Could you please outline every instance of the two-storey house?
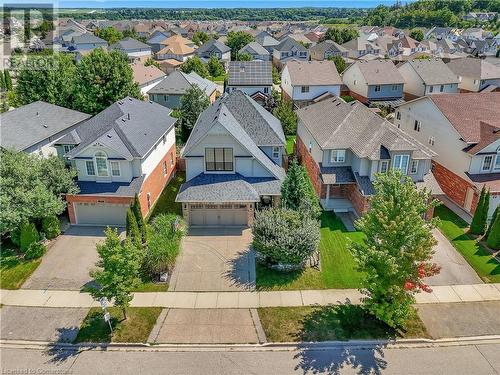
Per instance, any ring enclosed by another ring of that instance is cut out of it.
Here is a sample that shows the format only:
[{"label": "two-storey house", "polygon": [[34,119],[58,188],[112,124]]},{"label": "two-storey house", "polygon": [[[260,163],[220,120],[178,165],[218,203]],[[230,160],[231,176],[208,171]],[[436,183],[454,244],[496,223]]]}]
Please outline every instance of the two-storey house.
[{"label": "two-storey house", "polygon": [[249,54],[252,58],[252,60],[267,61],[271,60],[271,56],[270,52],[260,45],[259,43],[255,42],[250,42],[241,48],[238,52],[238,54],[242,55],[243,54]]},{"label": "two-storey house", "polygon": [[174,34],[174,35],[165,39],[161,43],[164,47],[157,52],[155,56],[159,60],[175,60],[179,62],[185,62],[189,58],[193,56],[195,52],[194,43],[190,40],[185,38],[180,35]]},{"label": "two-storey house", "polygon": [[228,82],[226,88],[226,92],[231,93],[232,91],[239,90],[250,96],[255,100],[262,104],[264,103],[271,93],[273,83],[272,76],[272,63],[269,61],[233,61],[229,63],[228,74]]},{"label": "two-storey house", "polygon": [[68,51],[90,51],[97,48],[108,48],[108,42],[96,36],[91,33],[84,33],[86,34],[76,35],[72,37],[68,47]]},{"label": "two-storey house", "polygon": [[149,45],[135,39],[127,37],[111,45],[110,48],[111,49],[119,50],[128,56],[129,62],[133,62],[138,61],[144,62],[152,56],[152,51]]},{"label": "two-storey house", "polygon": [[349,95],[366,104],[379,101],[390,101],[399,102],[402,100],[405,81],[391,60],[372,60],[370,61],[357,61],[351,65],[343,72],[342,77],[344,85],[349,89]]},{"label": "two-storey house", "polygon": [[64,157],[68,159],[77,170],[79,194],[66,196],[69,216],[71,224],[88,225],[124,225],[126,220],[126,212],[136,193],[141,203],[142,214],[146,216],[175,171],[176,163],[175,130],[174,125],[176,120],[170,116],[171,110],[155,103],[127,97],[115,103],[83,123],[60,139],[56,143]]},{"label": "two-storey house", "polygon": [[281,75],[281,84],[283,97],[293,101],[296,106],[301,107],[310,103],[319,97],[327,93],[335,96],[339,96],[342,82],[335,65],[332,61],[289,61],[285,66]]},{"label": "two-storey house", "polygon": [[255,36],[255,41],[264,48],[270,53],[272,53],[274,47],[278,45],[281,42],[276,39],[270,34],[266,31],[261,31],[260,33]]},{"label": "two-storey house", "polygon": [[339,212],[352,212],[358,215],[364,214],[369,208],[370,198],[375,193],[373,183],[377,173],[386,173],[390,168],[401,170],[403,174],[410,176],[417,185],[432,187],[435,180],[430,172],[431,159],[436,154],[425,146],[375,113],[359,101],[347,103],[340,98],[329,98],[301,109],[297,110],[298,120],[296,151],[302,163],[306,168],[311,179],[316,192],[324,209]]},{"label": "two-storey house", "polygon": [[293,60],[302,61],[309,61],[309,53],[306,47],[291,37],[287,37],[274,47],[272,55],[273,63],[275,65],[280,69],[289,61]]},{"label": "two-storey house", "polygon": [[281,186],[285,173],[282,164],[285,142],[285,137],[279,120],[244,93],[238,90],[219,99],[200,115],[182,152],[182,156],[186,163],[186,182],[182,185],[176,198],[176,202],[181,202],[184,217],[191,226],[246,226],[252,223],[255,209],[278,203]]},{"label": "two-storey house", "polygon": [[434,95],[413,100],[402,105],[397,109],[395,123],[399,127],[438,153],[433,162],[433,172],[444,193],[453,201],[468,212],[473,213],[476,208],[481,188],[485,186],[490,190],[491,196],[488,215],[492,216],[494,209],[500,204],[500,93],[470,93],[468,94],[454,94]]},{"label": "two-storey house", "polygon": [[347,58],[348,56],[348,50],[342,46],[331,40],[326,40],[310,47],[309,52],[312,60],[320,61],[327,60],[336,56]]},{"label": "two-storey house", "polygon": [[224,64],[227,65],[228,62],[231,61],[231,48],[226,45],[220,41],[215,39],[212,39],[202,44],[196,51],[196,54],[204,61],[208,61],[213,55]]},{"label": "two-storey house", "polygon": [[458,76],[460,92],[480,92],[485,89],[500,91],[500,67],[492,64],[482,59],[474,58],[468,57],[470,58],[463,58],[450,61],[447,65],[452,71],[452,72]]},{"label": "two-storey house", "polygon": [[406,62],[398,67],[399,72],[404,79],[405,85],[404,87],[405,99],[410,100],[419,97],[432,94],[457,93],[459,80],[457,76],[451,71],[441,59],[414,59]]}]

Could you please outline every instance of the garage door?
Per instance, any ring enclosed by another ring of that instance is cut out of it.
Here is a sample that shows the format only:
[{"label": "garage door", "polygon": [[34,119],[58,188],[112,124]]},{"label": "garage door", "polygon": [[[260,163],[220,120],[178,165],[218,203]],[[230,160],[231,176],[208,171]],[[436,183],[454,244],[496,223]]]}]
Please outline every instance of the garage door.
[{"label": "garage door", "polygon": [[97,225],[124,226],[126,222],[126,213],[129,206],[120,204],[93,203],[74,203],[76,223],[82,225]]},{"label": "garage door", "polygon": [[192,204],[190,207],[190,225],[195,226],[245,226],[248,224],[247,213],[247,208],[246,204]]}]

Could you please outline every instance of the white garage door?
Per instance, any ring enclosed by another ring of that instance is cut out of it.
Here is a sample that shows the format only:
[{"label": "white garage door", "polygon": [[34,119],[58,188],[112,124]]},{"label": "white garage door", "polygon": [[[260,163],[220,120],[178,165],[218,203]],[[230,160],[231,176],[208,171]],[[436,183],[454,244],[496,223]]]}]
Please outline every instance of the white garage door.
[{"label": "white garage door", "polygon": [[126,213],[129,206],[130,205],[98,203],[93,204],[91,203],[74,203],[75,214],[76,218],[76,223],[82,225],[97,225],[124,226],[126,222]]},{"label": "white garage door", "polygon": [[192,204],[190,207],[190,225],[195,226],[245,226],[248,224],[247,213],[247,208],[246,204]]}]

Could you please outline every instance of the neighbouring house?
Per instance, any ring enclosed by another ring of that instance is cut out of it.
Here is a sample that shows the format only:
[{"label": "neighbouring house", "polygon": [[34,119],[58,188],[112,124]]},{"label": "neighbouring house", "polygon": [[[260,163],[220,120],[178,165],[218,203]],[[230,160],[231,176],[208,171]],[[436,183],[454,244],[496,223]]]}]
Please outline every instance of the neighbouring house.
[{"label": "neighbouring house", "polygon": [[349,90],[349,95],[366,104],[370,104],[373,102],[390,102],[391,106],[396,103],[401,104],[403,96],[405,81],[403,77],[393,63],[389,60],[372,60],[370,61],[357,61],[346,69],[342,75],[343,82]]},{"label": "neighbouring house", "polygon": [[447,65],[454,74],[458,76],[459,82],[458,86],[461,92],[480,92],[484,90],[491,91],[500,91],[500,67],[492,64],[483,59],[473,58],[462,58],[450,61]]},{"label": "neighbouring house", "polygon": [[238,52],[240,54],[248,54],[253,57],[252,58],[253,60],[268,61],[272,58],[270,52],[260,45],[259,43],[255,42],[250,42],[241,48]]},{"label": "neighbouring house", "polygon": [[272,36],[272,35],[265,31],[261,32],[255,36],[255,42],[257,43],[265,49],[271,54],[273,51],[274,47],[278,45],[280,42]]},{"label": "neighbouring house", "polygon": [[158,60],[167,60],[172,59],[177,61],[182,62],[186,61],[189,57],[193,56],[195,52],[194,43],[190,40],[185,38],[180,35],[175,34],[161,42],[164,46],[161,50],[158,51],[155,55]]},{"label": "neighbouring house", "polygon": [[367,38],[368,37],[364,35],[359,37],[345,43],[341,46],[348,51],[348,57],[355,59],[360,59],[358,58],[364,57],[368,55],[371,55],[377,58],[381,55],[381,48],[375,43]]},{"label": "neighbouring house", "polygon": [[283,97],[292,100],[296,106],[301,107],[307,105],[323,95],[328,94],[339,96],[342,82],[335,65],[332,61],[289,61],[285,66],[281,74],[281,84]]},{"label": "neighbouring house", "polygon": [[135,39],[127,37],[110,46],[110,49],[115,49],[121,51],[127,55],[130,62],[139,61],[144,62],[152,56],[152,51],[149,45]]},{"label": "neighbouring house", "polygon": [[175,119],[170,116],[171,110],[155,103],[125,97],[86,121],[57,141],[57,145],[64,151],[64,155],[77,169],[80,194],[66,196],[70,223],[80,225],[125,225],[127,210],[135,195],[138,194],[143,216],[147,215],[176,169]]},{"label": "neighbouring house", "polygon": [[352,212],[360,216],[369,209],[370,198],[374,193],[373,181],[377,173],[384,173],[391,168],[401,170],[403,174],[410,176],[417,185],[432,188],[434,194],[441,193],[431,173],[431,160],[436,154],[425,146],[375,113],[359,101],[347,103],[340,98],[329,98],[301,109],[297,110],[298,120],[296,151],[302,163],[306,168],[323,208],[337,212]]},{"label": "neighbouring house", "polygon": [[489,208],[489,217],[493,214],[494,209],[500,204],[500,93],[470,93],[468,94],[453,94],[433,95],[416,99],[406,103],[398,108],[396,113],[395,124],[408,133],[438,152],[438,156],[433,159],[433,172],[444,193],[453,201],[472,214],[476,208],[481,188],[485,186],[490,189],[491,197]]},{"label": "neighbouring house", "polygon": [[45,157],[58,154],[54,143],[77,127],[83,121],[91,116],[84,113],[41,101],[36,101],[7,112],[0,114],[0,147],[7,149],[12,149],[29,153],[35,153]]},{"label": "neighbouring house", "polygon": [[151,46],[152,52],[152,53],[156,53],[165,47],[164,41],[168,39],[172,34],[172,33],[162,30],[155,30],[150,36],[146,43]]},{"label": "neighbouring house", "polygon": [[180,107],[182,96],[194,85],[198,86],[209,97],[211,104],[216,100],[217,90],[216,84],[209,80],[203,78],[194,72],[188,74],[180,71],[174,71],[165,77],[147,92],[150,100],[168,108],[175,109]]},{"label": "neighbouring house", "polygon": [[267,98],[271,94],[273,82],[272,77],[272,63],[268,61],[233,61],[229,63],[228,76],[228,82],[225,90],[229,93],[236,90],[240,90],[249,95],[260,103],[264,103]]},{"label": "neighbouring house", "polygon": [[147,96],[147,92],[162,80],[166,75],[162,70],[153,65],[146,66],[141,62],[135,62],[130,65],[133,71],[133,77],[134,81],[138,83],[142,95]]},{"label": "neighbouring house", "polygon": [[231,60],[231,48],[230,48],[222,42],[215,39],[211,39],[205,43],[200,46],[196,51],[196,53],[202,60],[206,62],[213,56],[214,56],[223,63],[226,64]]},{"label": "neighbouring house", "polygon": [[398,67],[399,73],[403,76],[405,84],[404,89],[405,99],[410,100],[419,97],[431,94],[458,93],[458,85],[459,81],[457,76],[451,71],[441,59],[417,59],[410,60]]},{"label": "neighbouring house", "polygon": [[398,56],[398,55],[409,56],[415,53],[420,52],[425,52],[429,49],[425,43],[421,43],[414,39],[406,35],[401,38],[395,39],[390,43],[387,46],[388,55],[391,57]]},{"label": "neighbouring house", "polygon": [[336,56],[339,56],[344,58],[348,58],[348,50],[342,46],[331,40],[326,40],[319,43],[314,46],[310,47],[309,52],[312,60],[322,61],[330,59]]},{"label": "neighbouring house", "polygon": [[98,48],[102,48],[106,49],[108,46],[108,42],[96,36],[91,33],[84,33],[86,34],[77,35],[73,36],[70,41],[68,47],[68,51],[89,51]]},{"label": "neighbouring house", "polygon": [[306,47],[291,37],[287,37],[274,47],[272,55],[273,63],[275,65],[280,69],[289,61],[293,60],[304,61],[309,61],[309,53]]},{"label": "neighbouring house", "polygon": [[182,156],[186,163],[186,182],[182,185],[176,198],[176,202],[181,202],[184,218],[192,226],[246,226],[252,223],[255,210],[279,203],[281,185],[285,175],[282,163],[285,146],[285,137],[279,120],[244,93],[237,90],[219,99],[200,115],[182,152]]}]

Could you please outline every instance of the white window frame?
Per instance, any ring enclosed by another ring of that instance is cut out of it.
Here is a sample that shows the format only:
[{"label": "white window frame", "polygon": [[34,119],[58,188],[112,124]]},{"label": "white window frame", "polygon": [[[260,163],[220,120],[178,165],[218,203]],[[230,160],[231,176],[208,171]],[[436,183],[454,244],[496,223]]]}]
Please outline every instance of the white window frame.
[{"label": "white window frame", "polygon": [[[484,172],[490,171],[493,165],[493,155],[485,155],[483,158],[481,167],[481,171]],[[489,166],[486,170],[485,167],[485,163],[488,158],[489,158]]]},{"label": "white window frame", "polygon": [[498,152],[497,153],[495,157],[495,162],[493,164],[493,170],[497,171],[500,170],[500,149],[496,151]]},{"label": "white window frame", "polygon": [[440,85],[440,92],[444,92],[444,85]]},{"label": "white window frame", "polygon": [[434,89],[432,85],[430,85],[429,88],[429,93],[433,93]]},{"label": "white window frame", "polygon": [[414,125],[414,131],[420,132],[421,128],[421,122],[417,120],[415,120]]},{"label": "white window frame", "polygon": [[274,159],[278,159],[280,154],[280,150],[279,146],[273,146],[272,151],[272,156]]},{"label": "white window frame", "polygon": [[[410,160],[410,155],[406,154],[399,154],[394,156],[392,168],[395,170],[401,170],[403,174],[407,174]],[[406,163],[403,163],[404,160],[406,160]],[[398,158],[399,159],[399,163],[397,163]]]},{"label": "white window frame", "polygon": [[[111,175],[114,177],[120,177],[121,175],[121,169],[120,162],[115,160],[111,161],[109,161],[109,165],[111,170]],[[117,170],[118,172],[118,174],[113,173]],[[112,166],[117,166],[117,169],[116,169]]]},{"label": "white window frame", "polygon": [[308,86],[301,86],[301,93],[309,93],[310,87]]},{"label": "white window frame", "polygon": [[[94,154],[94,161],[96,169],[97,176],[100,177],[109,177],[109,168],[107,155],[103,151],[99,151]],[[104,172],[105,171],[107,173],[105,174],[100,174],[98,162],[98,159],[104,159],[104,162],[106,166],[106,169],[104,170],[105,169],[101,170]],[[103,156],[99,155],[99,157],[98,154],[101,154],[105,156]]]},{"label": "white window frame", "polygon": [[63,145],[63,150],[65,155],[69,153],[74,147],[74,145]]},{"label": "white window frame", "polygon": [[436,145],[435,144],[435,138],[434,136],[430,136],[428,140],[428,144],[432,146]]},{"label": "white window frame", "polygon": [[397,111],[396,116],[397,120],[401,120],[401,112],[399,111]]},{"label": "white window frame", "polygon": [[[85,160],[86,174],[88,176],[96,176],[96,169],[93,160]],[[93,173],[89,173],[89,166],[93,167],[92,168]]]},{"label": "white window frame", "polygon": [[163,160],[163,174],[165,177],[168,173],[167,161],[165,160]]},{"label": "white window frame", "polygon": [[392,90],[393,91],[397,91],[399,86],[400,85],[395,84],[394,85],[393,84],[391,88]]},{"label": "white window frame", "polygon": [[419,161],[420,160],[413,160],[415,159],[411,160],[409,170],[409,174],[414,175],[418,173]]},{"label": "white window frame", "polygon": [[[379,169],[379,173],[387,173],[387,172],[389,168],[389,161],[387,160],[381,160],[380,163]],[[385,165],[385,169],[384,167]]]},{"label": "white window frame", "polygon": [[333,163],[344,163],[346,159],[346,150],[338,149],[340,150],[331,150],[330,155],[330,162]]},{"label": "white window frame", "polygon": [[380,92],[381,90],[381,86],[379,85],[375,85],[374,90],[376,92]]}]

